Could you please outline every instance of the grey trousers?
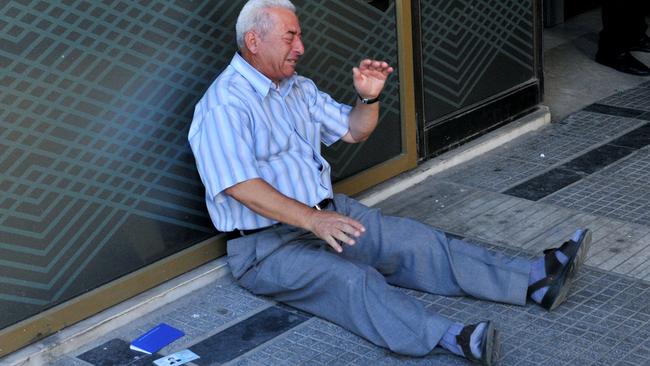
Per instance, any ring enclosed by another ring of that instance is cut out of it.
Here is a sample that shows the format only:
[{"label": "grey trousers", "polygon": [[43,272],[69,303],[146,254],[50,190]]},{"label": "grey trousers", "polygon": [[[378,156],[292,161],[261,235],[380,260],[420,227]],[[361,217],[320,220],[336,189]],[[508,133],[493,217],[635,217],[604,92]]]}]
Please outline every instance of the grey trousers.
[{"label": "grey trousers", "polygon": [[525,304],[531,262],[520,258],[509,258],[469,243],[449,237],[434,228],[410,219],[383,215],[378,209],[369,208],[344,195],[336,195],[333,204],[328,208],[358,220],[367,228],[354,246],[344,246],[343,253],[336,253],[323,241],[310,232],[286,225],[278,225],[262,232],[228,241],[227,247],[229,265],[238,283],[255,294],[263,295],[326,319],[347,329],[377,345],[405,355],[420,356],[430,353],[453,321],[425,308],[422,303],[390,285],[398,286],[441,295],[456,296],[467,295],[482,299],[521,305]]}]

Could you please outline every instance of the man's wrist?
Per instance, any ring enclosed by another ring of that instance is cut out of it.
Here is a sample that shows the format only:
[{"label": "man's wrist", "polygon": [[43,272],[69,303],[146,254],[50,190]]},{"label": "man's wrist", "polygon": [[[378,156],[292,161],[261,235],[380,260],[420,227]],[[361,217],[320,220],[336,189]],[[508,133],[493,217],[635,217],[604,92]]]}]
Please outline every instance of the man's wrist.
[{"label": "man's wrist", "polygon": [[359,101],[363,104],[372,104],[378,102],[380,98],[380,95],[375,96],[377,97],[371,98],[365,98],[363,97],[359,94],[357,94]]}]

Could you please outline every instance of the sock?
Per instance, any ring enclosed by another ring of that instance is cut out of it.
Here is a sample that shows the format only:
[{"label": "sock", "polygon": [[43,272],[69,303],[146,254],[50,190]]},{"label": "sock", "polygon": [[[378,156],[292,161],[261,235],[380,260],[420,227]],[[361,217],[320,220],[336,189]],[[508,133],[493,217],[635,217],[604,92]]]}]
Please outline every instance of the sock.
[{"label": "sock", "polygon": [[[545,269],[545,265],[544,256],[542,255],[532,261],[531,270],[529,277],[529,286],[547,276]],[[530,297],[537,303],[541,303],[549,287],[543,287],[533,293]],[[559,262],[563,265],[567,264],[569,258],[560,251],[555,251],[554,253]],[[572,241],[577,242],[582,234],[582,230],[577,230],[574,234],[571,239]]]},{"label": "sock", "polygon": [[476,358],[480,358],[482,356],[482,352],[481,341],[486,327],[488,323],[484,322],[479,324],[478,324],[476,328],[470,337],[470,349]]},{"label": "sock", "polygon": [[[457,355],[462,357],[466,357],[461,347],[457,342],[456,338],[465,326],[461,323],[453,323],[448,329],[439,343],[440,346]],[[481,358],[481,344],[480,344],[484,330],[488,323],[479,323],[470,337],[470,348],[475,358]]]},{"label": "sock", "polygon": [[462,357],[465,356],[460,346],[456,340],[456,336],[459,335],[464,326],[462,323],[454,323],[448,328],[446,332],[443,336],[439,343],[443,348],[453,353]]}]

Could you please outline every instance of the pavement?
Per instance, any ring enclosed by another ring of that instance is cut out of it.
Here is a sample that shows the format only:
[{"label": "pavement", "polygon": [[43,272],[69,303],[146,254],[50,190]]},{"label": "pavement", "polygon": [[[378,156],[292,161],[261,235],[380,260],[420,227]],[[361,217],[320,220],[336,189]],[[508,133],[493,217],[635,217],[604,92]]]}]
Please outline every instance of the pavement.
[{"label": "pavement", "polygon": [[[528,133],[469,161],[433,175],[376,204],[387,214],[410,217],[499,252],[533,258],[544,249],[560,245],[578,228],[587,227],[593,231],[593,244],[585,266],[576,279],[569,300],[553,312],[548,312],[536,305],[516,306],[488,302],[466,297],[445,297],[402,289],[429,308],[456,320],[467,323],[487,319],[494,320],[501,335],[502,355],[499,365],[650,365],[650,175],[650,81],[637,87],[615,94],[533,132]],[[201,357],[187,365],[468,365],[465,360],[454,356],[435,353],[422,358],[403,357],[375,346],[338,326],[262,297],[254,296],[238,286],[227,270],[198,289],[47,362],[52,365],[151,365],[153,361],[187,348]],[[128,350],[129,342],[161,322],[182,330],[186,334],[152,356]]]}]

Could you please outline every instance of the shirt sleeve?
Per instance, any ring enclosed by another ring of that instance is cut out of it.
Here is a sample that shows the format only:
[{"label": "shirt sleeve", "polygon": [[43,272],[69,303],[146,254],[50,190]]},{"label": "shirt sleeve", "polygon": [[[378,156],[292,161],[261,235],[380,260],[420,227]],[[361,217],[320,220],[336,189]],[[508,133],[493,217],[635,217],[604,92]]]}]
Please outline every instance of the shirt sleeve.
[{"label": "shirt sleeve", "polygon": [[195,157],[197,168],[208,195],[213,199],[218,200],[218,196],[226,189],[244,181],[260,177],[257,163],[253,149],[254,145],[249,116],[243,109],[226,105],[219,105],[209,110],[201,116],[196,126],[192,126],[189,137],[190,144]]},{"label": "shirt sleeve", "polygon": [[316,85],[310,80],[305,78],[304,86],[305,84],[310,100],[310,115],[315,122],[320,123],[321,129],[321,141],[327,146],[329,146],[342,138],[349,131],[349,114],[352,108],[351,106],[340,103],[336,101],[329,95],[317,89]]}]

